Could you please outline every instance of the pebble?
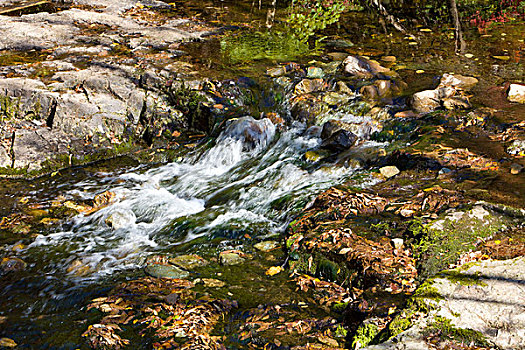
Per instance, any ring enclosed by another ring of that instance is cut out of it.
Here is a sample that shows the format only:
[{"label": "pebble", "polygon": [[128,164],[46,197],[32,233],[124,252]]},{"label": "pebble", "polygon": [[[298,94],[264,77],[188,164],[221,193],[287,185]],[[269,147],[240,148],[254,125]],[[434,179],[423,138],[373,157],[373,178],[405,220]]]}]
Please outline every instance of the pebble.
[{"label": "pebble", "polygon": [[395,166],[386,166],[379,169],[379,170],[382,175],[387,178],[390,178],[400,173],[400,170]]},{"label": "pebble", "polygon": [[159,278],[182,279],[187,278],[190,273],[176,266],[168,265],[153,264],[145,266],[145,272],[149,275],[153,277]]},{"label": "pebble", "polygon": [[237,265],[242,263],[246,260],[238,254],[237,253],[229,252],[221,252],[219,256],[219,260],[221,265]]},{"label": "pebble", "polygon": [[191,255],[183,255],[171,258],[169,260],[170,263],[179,267],[187,270],[191,270],[197,267],[204,266],[208,264],[208,261],[207,261],[203,258],[199,256],[194,254],[189,254]]},{"label": "pebble", "polygon": [[395,249],[401,249],[403,247],[404,241],[402,238],[393,238],[392,240],[392,244],[393,244]]},{"label": "pebble", "polygon": [[276,248],[279,246],[279,243],[275,241],[262,241],[264,242],[260,242],[254,245],[254,248],[258,249],[260,251],[267,252]]},{"label": "pebble", "polygon": [[523,166],[519,164],[515,163],[512,163],[510,169],[511,174],[516,175],[520,173],[523,169]]},{"label": "pebble", "polygon": [[324,73],[322,69],[318,67],[308,67],[307,70],[307,78],[316,79],[320,79],[324,77]]}]

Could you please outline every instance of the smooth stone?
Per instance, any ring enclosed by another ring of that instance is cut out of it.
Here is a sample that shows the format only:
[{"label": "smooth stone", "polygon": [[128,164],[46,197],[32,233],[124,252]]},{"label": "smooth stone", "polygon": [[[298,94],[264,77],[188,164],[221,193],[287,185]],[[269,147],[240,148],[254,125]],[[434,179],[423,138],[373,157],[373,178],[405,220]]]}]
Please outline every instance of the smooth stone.
[{"label": "smooth stone", "polygon": [[179,267],[187,270],[191,270],[197,267],[204,266],[208,264],[208,261],[197,255],[193,254],[189,255],[183,255],[171,258],[169,260],[170,263]]},{"label": "smooth stone", "polygon": [[71,262],[71,263],[66,270],[66,272],[72,274],[77,277],[80,277],[88,275],[92,270],[90,266],[84,263],[79,259],[75,259],[75,260]]},{"label": "smooth stone", "polygon": [[296,85],[294,90],[294,94],[297,95],[307,94],[310,93],[323,90],[327,87],[326,86],[325,82],[321,79],[304,79]]},{"label": "smooth stone", "polygon": [[525,85],[519,84],[511,84],[509,88],[508,96],[508,100],[511,102],[515,102],[523,104],[525,103]]},{"label": "smooth stone", "polygon": [[348,53],[340,52],[330,52],[332,53],[328,53],[327,56],[334,61],[343,61],[347,56],[348,58]]},{"label": "smooth stone", "polygon": [[136,220],[136,217],[134,213],[130,211],[119,210],[110,214],[104,221],[108,226],[115,230],[124,227],[135,224]]},{"label": "smooth stone", "polygon": [[381,61],[386,62],[393,63],[397,61],[397,58],[394,56],[383,56],[382,58],[381,56]]},{"label": "smooth stone", "polygon": [[207,278],[203,278],[201,279],[205,287],[214,288],[220,288],[225,286],[226,284],[225,282],[217,279]]},{"label": "smooth stone", "polygon": [[515,163],[512,163],[510,169],[511,174],[516,175],[520,173],[523,169],[523,166],[519,164]]},{"label": "smooth stone", "polygon": [[379,169],[380,173],[387,178],[390,178],[400,173],[400,170],[395,166],[386,166]]},{"label": "smooth stone", "polygon": [[0,347],[13,348],[17,346],[17,343],[13,340],[9,338],[5,338],[5,337],[0,339]]},{"label": "smooth stone", "polygon": [[254,248],[258,249],[260,251],[267,252],[276,248],[279,246],[279,243],[275,241],[262,241],[264,242],[260,242],[254,245]]},{"label": "smooth stone", "polygon": [[184,279],[190,276],[189,272],[182,269],[176,266],[170,265],[151,264],[145,267],[145,272],[149,275],[156,278]]},{"label": "smooth stone", "polygon": [[221,265],[228,265],[226,266],[233,265],[237,265],[242,263],[246,260],[238,254],[237,253],[229,252],[221,252],[219,256],[219,261]]},{"label": "smooth stone", "polygon": [[314,79],[319,79],[323,78],[325,74],[324,73],[323,69],[322,69],[318,67],[308,67],[307,70],[307,78]]},{"label": "smooth stone", "polygon": [[395,249],[401,249],[403,247],[404,241],[402,238],[393,238],[392,241],[392,243]]},{"label": "smooth stone", "polygon": [[456,89],[459,89],[467,91],[471,89],[478,83],[478,79],[471,77],[461,75],[457,74],[450,74],[444,73],[440,81],[439,87],[452,87]]},{"label": "smooth stone", "polygon": [[417,115],[414,111],[410,110],[406,110],[406,111],[397,112],[394,116],[396,118],[413,118],[417,117]]},{"label": "smooth stone", "polygon": [[357,140],[357,136],[350,131],[342,129],[333,133],[330,137],[326,139],[322,142],[321,147],[329,150],[337,152],[341,152],[346,150],[353,146]]},{"label": "smooth stone", "polygon": [[286,74],[286,70],[285,67],[274,67],[276,68],[271,68],[266,71],[266,72],[270,77],[275,78],[280,77]]},{"label": "smooth stone", "polygon": [[508,153],[515,156],[525,156],[525,140],[514,140],[511,144],[507,149],[507,153]]}]

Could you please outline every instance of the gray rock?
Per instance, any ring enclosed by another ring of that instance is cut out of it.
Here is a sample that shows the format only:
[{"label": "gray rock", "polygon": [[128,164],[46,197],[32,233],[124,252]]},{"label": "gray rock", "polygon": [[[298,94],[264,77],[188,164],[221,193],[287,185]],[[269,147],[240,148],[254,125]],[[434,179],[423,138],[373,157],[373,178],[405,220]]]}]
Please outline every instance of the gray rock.
[{"label": "gray rock", "polygon": [[427,113],[432,112],[436,110],[441,107],[441,101],[446,98],[452,97],[455,93],[455,89],[448,87],[443,87],[433,90],[427,90],[416,93],[412,96],[411,103],[413,110],[419,113]]},{"label": "gray rock", "polygon": [[524,104],[525,102],[525,85],[521,84],[511,84],[509,88],[508,95],[508,100],[512,102],[515,102]]},{"label": "gray rock", "polygon": [[429,349],[434,347],[425,343],[425,331],[437,316],[446,319],[456,328],[476,331],[500,349],[525,349],[525,290],[522,283],[525,279],[525,257],[519,257],[511,260],[501,261],[494,261],[490,260],[477,262],[470,266],[449,271],[445,271],[441,276],[428,283],[433,290],[433,295],[439,295],[439,298],[432,297],[422,298],[421,302],[432,305],[433,311],[416,321],[412,327],[384,343],[363,348],[368,350],[413,349]]},{"label": "gray rock", "polygon": [[60,155],[68,155],[68,147],[72,140],[64,133],[58,131],[54,131],[45,127],[33,130],[23,129],[15,131],[13,147],[14,168],[25,168],[29,171],[33,171],[41,169],[43,163],[48,160]]},{"label": "gray rock", "polygon": [[153,277],[160,278],[179,279],[183,279],[189,277],[189,272],[182,269],[176,266],[171,265],[152,264],[145,266],[145,272],[149,275]]}]

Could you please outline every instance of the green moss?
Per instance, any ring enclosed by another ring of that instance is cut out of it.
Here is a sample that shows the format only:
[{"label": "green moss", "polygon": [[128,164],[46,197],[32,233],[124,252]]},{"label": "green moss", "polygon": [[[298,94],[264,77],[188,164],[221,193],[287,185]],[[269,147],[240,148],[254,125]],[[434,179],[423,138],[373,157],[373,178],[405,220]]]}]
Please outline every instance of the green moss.
[{"label": "green moss", "polygon": [[379,333],[379,328],[377,325],[369,323],[370,324],[365,324],[360,326],[357,330],[355,335],[352,341],[352,349],[359,349],[364,347],[371,343],[376,337]]},{"label": "green moss", "polygon": [[475,285],[486,286],[486,283],[483,282],[478,275],[465,274],[455,270],[448,270],[440,273],[438,276],[447,279],[453,283],[458,284],[465,286],[470,286]]},{"label": "green moss", "polygon": [[475,249],[476,242],[481,238],[486,238],[492,236],[500,230],[506,227],[515,225],[512,217],[487,210],[484,208],[479,209],[477,214],[475,208],[462,212],[457,212],[443,216],[439,219],[425,225],[420,219],[415,219],[411,224],[409,228],[416,241],[412,246],[415,256],[418,260],[418,266],[421,278],[427,278],[433,276],[446,269],[451,265],[455,264],[461,254],[470,250]]},{"label": "green moss", "polygon": [[442,339],[451,340],[466,344],[473,344],[476,346],[480,346],[485,347],[490,345],[483,334],[477,331],[471,329],[467,329],[457,328],[452,325],[451,320],[447,319],[443,317],[436,317],[434,320],[424,332],[425,335],[439,333]]}]

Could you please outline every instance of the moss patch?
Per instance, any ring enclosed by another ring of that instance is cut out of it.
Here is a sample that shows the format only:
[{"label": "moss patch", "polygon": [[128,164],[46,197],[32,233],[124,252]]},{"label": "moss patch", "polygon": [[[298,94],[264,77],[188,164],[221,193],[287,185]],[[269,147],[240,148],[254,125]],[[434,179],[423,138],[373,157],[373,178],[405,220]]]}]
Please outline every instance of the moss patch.
[{"label": "moss patch", "polygon": [[441,340],[450,340],[455,341],[459,343],[469,344],[473,344],[477,346],[481,346],[485,347],[490,345],[487,341],[483,334],[477,331],[471,329],[467,329],[457,328],[453,326],[450,320],[443,317],[436,317],[434,320],[424,332],[424,335],[427,336],[437,334]]}]

